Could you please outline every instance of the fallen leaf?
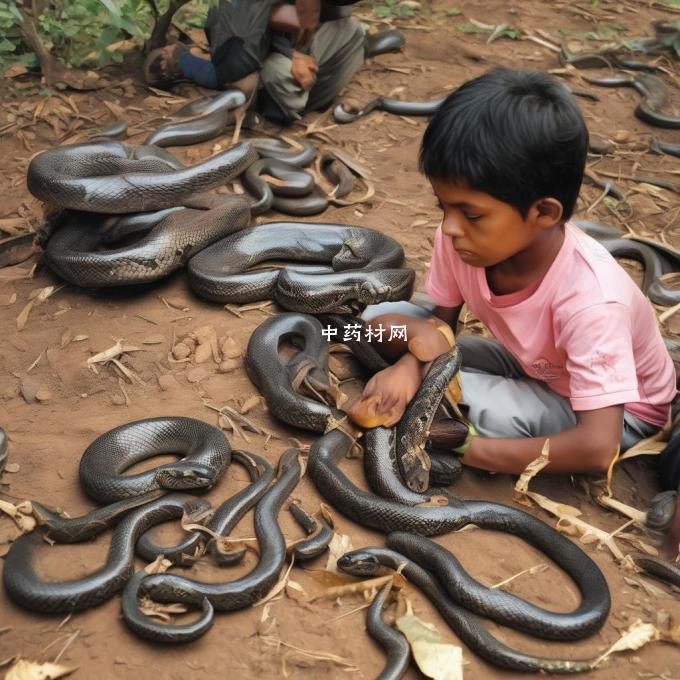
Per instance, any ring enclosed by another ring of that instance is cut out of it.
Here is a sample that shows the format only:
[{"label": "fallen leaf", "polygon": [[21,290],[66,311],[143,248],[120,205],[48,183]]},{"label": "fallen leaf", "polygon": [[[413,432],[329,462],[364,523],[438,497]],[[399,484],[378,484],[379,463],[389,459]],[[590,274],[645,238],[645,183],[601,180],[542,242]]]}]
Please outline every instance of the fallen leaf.
[{"label": "fallen leaf", "polygon": [[396,626],[406,637],[411,647],[414,659],[422,673],[433,680],[463,680],[463,660],[461,647],[441,642],[441,635],[433,624],[425,622],[414,616],[409,601],[406,615],[397,619]]},{"label": "fallen leaf", "polygon": [[329,544],[329,552],[325,569],[328,571],[336,573],[342,573],[337,567],[337,560],[343,555],[354,550],[350,537],[347,535],[335,533]]},{"label": "fallen leaf", "polygon": [[513,500],[521,504],[529,506],[532,504],[526,500],[529,483],[534,476],[549,464],[549,452],[550,448],[549,443],[550,439],[546,439],[540,455],[535,459],[529,463],[516,482],[513,493]]},{"label": "fallen leaf", "polygon": [[72,668],[52,663],[40,663],[19,659],[8,671],[5,676],[5,680],[53,680],[64,677],[74,672],[77,668]]},{"label": "fallen leaf", "polygon": [[614,653],[622,651],[639,649],[650,641],[660,640],[660,633],[652,623],[644,623],[640,620],[636,620],[623,635],[592,663],[592,667],[595,668]]}]

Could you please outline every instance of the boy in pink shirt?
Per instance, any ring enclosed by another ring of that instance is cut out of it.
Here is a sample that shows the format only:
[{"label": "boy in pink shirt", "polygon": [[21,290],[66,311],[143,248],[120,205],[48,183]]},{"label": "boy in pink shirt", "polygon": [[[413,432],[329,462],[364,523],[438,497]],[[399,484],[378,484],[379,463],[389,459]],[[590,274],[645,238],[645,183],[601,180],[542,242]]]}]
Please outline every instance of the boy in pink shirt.
[{"label": "boy in pink shirt", "polygon": [[[607,471],[617,453],[658,431],[666,422],[675,389],[675,371],[660,334],[651,305],[633,281],[604,248],[569,222],[582,182],[589,135],[580,111],[569,92],[559,82],[540,72],[497,69],[462,85],[447,98],[430,122],[422,142],[420,161],[443,210],[443,220],[437,231],[425,289],[437,305],[432,313],[455,328],[463,302],[489,328],[495,339],[462,336],[457,339],[463,358],[461,381],[471,427],[465,443],[456,449],[465,464],[486,470],[518,474],[539,455],[546,439],[550,437],[550,472]],[[370,319],[375,325],[407,325],[407,335],[419,337],[418,359],[403,341],[384,348],[395,363],[368,381],[361,399],[378,401],[377,414],[387,414],[386,426],[398,422],[429,367],[429,362],[448,348],[445,338],[426,322],[391,312]]]}]

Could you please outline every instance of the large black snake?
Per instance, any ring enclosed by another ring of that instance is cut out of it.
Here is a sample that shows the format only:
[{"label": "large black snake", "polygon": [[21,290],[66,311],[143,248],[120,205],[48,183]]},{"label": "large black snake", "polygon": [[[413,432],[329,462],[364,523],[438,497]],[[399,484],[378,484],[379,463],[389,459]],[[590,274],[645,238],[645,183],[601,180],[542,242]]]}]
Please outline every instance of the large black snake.
[{"label": "large black snake", "polygon": [[111,214],[150,211],[179,205],[187,197],[217,187],[238,175],[256,159],[257,155],[253,147],[246,143],[239,144],[194,166],[175,169],[152,149],[151,156],[139,160],[139,148],[111,141],[102,141],[61,147],[45,151],[34,157],[28,168],[27,185],[32,194],[47,203],[70,209]]},{"label": "large black snake", "polygon": [[[241,231],[208,247],[192,258],[189,264],[189,283],[200,297],[219,302],[245,303],[273,298],[287,309],[313,313],[349,310],[379,301],[404,299],[410,296],[415,276],[413,270],[399,267],[403,261],[403,249],[395,240],[373,229],[337,224],[289,222],[272,222]],[[273,266],[255,268],[271,260]],[[276,266],[277,261],[284,261],[283,266]]]}]

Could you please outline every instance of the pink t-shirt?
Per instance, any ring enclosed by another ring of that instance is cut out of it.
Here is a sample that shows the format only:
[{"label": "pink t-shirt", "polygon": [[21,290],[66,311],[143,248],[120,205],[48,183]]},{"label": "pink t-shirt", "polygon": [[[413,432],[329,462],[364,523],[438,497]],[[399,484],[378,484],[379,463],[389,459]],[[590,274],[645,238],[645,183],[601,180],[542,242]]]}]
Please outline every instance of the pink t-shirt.
[{"label": "pink t-shirt", "polygon": [[666,423],[670,403],[676,392],[674,365],[664,345],[651,304],[631,278],[603,246],[573,225],[566,223],[564,244],[538,287],[505,295],[494,295],[489,288],[484,267],[471,267],[460,259],[448,238],[437,228],[432,259],[426,282],[427,292],[439,306],[457,307],[464,302],[520,364],[528,376],[546,382],[553,391],[569,399],[574,411],[591,410],[623,404],[629,413],[660,427]]}]

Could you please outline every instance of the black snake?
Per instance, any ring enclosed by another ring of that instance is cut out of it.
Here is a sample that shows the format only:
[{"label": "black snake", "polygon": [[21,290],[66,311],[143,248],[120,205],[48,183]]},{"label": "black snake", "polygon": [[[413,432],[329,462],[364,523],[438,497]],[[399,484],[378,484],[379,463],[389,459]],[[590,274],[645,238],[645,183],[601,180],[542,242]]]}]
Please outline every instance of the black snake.
[{"label": "black snake", "polygon": [[217,187],[237,176],[257,158],[254,148],[246,143],[241,143],[194,166],[175,169],[151,147],[151,157],[139,160],[139,148],[112,141],[102,141],[61,147],[45,151],[35,156],[28,167],[27,184],[32,194],[47,203],[70,209],[111,214],[151,211],[179,205],[187,197]]},{"label": "black snake", "polygon": [[[159,489],[173,490],[192,489],[207,489],[213,486],[225,472],[231,461],[231,448],[221,430],[196,419],[181,417],[158,417],[124,424],[98,437],[85,451],[80,461],[80,480],[82,488],[89,497],[101,503],[109,503]],[[164,454],[182,454],[183,458],[176,462],[166,464],[149,471],[131,475],[122,475],[123,471],[135,464],[154,456]]]},{"label": "black snake", "polygon": [[[218,302],[244,303],[275,298],[285,308],[304,312],[319,313],[359,308],[380,301],[404,299],[410,296],[414,280],[414,270],[400,267],[404,256],[402,247],[393,239],[373,229],[336,224],[289,222],[272,222],[243,230],[211,245],[189,260],[189,284],[199,296]],[[271,261],[274,266],[256,267]],[[277,267],[276,263],[282,260],[284,264]]]},{"label": "black snake", "polygon": [[[49,240],[44,254],[49,268],[66,280],[76,285],[95,288],[138,284],[158,280],[186,264],[189,259],[209,245],[248,225],[250,218],[249,203],[241,197],[225,197],[222,205],[208,211],[185,208],[167,210],[159,221],[148,226],[150,219],[128,220],[111,228],[102,216],[89,213],[73,213]],[[99,251],[99,246],[112,240],[124,237],[141,231],[148,231],[132,244]]]}]

